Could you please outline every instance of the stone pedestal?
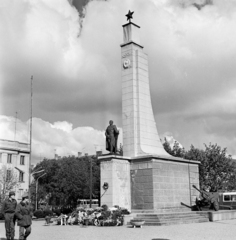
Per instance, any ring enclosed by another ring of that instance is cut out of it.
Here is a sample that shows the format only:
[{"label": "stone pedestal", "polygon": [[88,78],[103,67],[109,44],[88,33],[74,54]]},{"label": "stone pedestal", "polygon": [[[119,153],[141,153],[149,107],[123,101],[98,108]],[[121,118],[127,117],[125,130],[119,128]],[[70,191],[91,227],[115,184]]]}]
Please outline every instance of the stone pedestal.
[{"label": "stone pedestal", "polygon": [[198,162],[194,161],[189,161],[179,158],[161,158],[154,156],[148,156],[131,160],[131,206],[132,210],[150,210],[156,212],[169,212],[186,211],[191,210],[181,205],[182,202],[188,205],[195,204],[195,198],[199,195],[197,191],[191,187],[194,185],[199,186],[198,166]]},{"label": "stone pedestal", "polygon": [[182,202],[189,206],[195,204],[195,199],[199,194],[192,186],[193,184],[199,186],[198,166],[199,162],[195,161],[189,161],[179,158],[170,157],[168,158],[153,156],[138,157],[133,158],[109,155],[111,156],[103,156],[99,157],[101,164],[101,196],[104,192],[102,187],[105,181],[109,184],[109,188],[101,198],[101,205],[106,204],[110,207],[116,205],[127,208],[132,211],[137,211],[139,210],[153,212],[168,212],[186,211],[191,210],[181,205]]},{"label": "stone pedestal", "polygon": [[[121,207],[126,207],[130,212],[131,208],[131,198],[130,175],[130,162],[125,158],[113,155],[103,156],[99,157],[100,161],[101,177],[100,185],[101,199],[101,205],[105,204],[111,207],[115,205],[119,205]],[[107,191],[104,190],[103,187],[104,182],[108,182],[109,186]]]}]

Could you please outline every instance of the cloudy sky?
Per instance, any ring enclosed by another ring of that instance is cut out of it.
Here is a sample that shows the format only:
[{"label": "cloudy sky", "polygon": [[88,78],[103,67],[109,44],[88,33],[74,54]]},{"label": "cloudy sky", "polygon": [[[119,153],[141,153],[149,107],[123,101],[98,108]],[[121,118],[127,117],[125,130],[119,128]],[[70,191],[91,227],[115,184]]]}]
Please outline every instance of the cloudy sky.
[{"label": "cloudy sky", "polygon": [[[125,14],[130,10],[134,11],[133,22],[141,26],[140,35],[144,49],[149,57],[149,69],[152,104],[160,137],[171,136],[178,141],[188,150],[191,144],[202,149],[204,144],[215,143],[227,148],[229,154],[236,156],[236,11],[236,0],[110,0],[106,1],[70,0],[0,0],[0,138],[29,142],[30,94],[30,79],[33,74],[33,157],[35,162],[44,157],[53,158],[55,151],[60,155],[75,154],[79,151],[93,153],[99,148],[104,149],[104,131],[111,118],[122,131],[121,106],[121,71],[120,66],[122,35],[122,24],[126,23]],[[15,125],[16,113],[17,111],[17,124]]]}]

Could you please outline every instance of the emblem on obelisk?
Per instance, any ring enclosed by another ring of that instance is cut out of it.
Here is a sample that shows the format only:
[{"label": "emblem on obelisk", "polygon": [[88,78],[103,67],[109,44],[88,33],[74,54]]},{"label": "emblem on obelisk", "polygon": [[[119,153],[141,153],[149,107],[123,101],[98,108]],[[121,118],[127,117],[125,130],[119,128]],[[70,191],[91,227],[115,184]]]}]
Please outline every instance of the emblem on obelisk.
[{"label": "emblem on obelisk", "polygon": [[130,59],[125,59],[123,62],[123,68],[125,69],[129,68],[131,64]]}]

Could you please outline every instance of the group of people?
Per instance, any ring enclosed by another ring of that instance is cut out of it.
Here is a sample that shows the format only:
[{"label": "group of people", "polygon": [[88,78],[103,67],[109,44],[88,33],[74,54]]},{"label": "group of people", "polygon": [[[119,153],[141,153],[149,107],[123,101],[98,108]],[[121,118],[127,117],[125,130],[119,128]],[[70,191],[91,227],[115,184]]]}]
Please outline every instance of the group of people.
[{"label": "group of people", "polygon": [[[74,210],[73,212],[68,214],[68,215],[62,213],[62,214],[52,221],[56,221],[58,225],[76,225],[80,224],[85,225],[89,224],[89,222],[93,224],[93,225],[97,225],[98,223],[98,219],[101,215],[101,213],[99,212],[93,212],[93,213],[88,215],[86,211],[82,210]],[[50,219],[50,217],[46,215],[45,220],[45,221],[48,226],[49,222],[47,219]]]},{"label": "group of people", "polygon": [[4,214],[5,222],[6,236],[7,240],[14,240],[15,234],[15,223],[17,219],[17,224],[19,227],[19,239],[22,240],[26,240],[29,235],[30,235],[31,231],[32,219],[33,213],[31,205],[29,203],[29,197],[27,192],[23,194],[21,202],[17,204],[17,202],[15,199],[15,192],[11,191],[10,193],[9,191],[9,198],[8,198],[3,202],[2,209],[2,213]]},{"label": "group of people", "polygon": [[75,225],[73,224],[77,223],[79,224],[84,222],[84,220],[87,216],[86,212],[78,211],[73,211],[73,212],[67,215],[66,214],[62,214],[57,218],[57,222],[61,225]]}]

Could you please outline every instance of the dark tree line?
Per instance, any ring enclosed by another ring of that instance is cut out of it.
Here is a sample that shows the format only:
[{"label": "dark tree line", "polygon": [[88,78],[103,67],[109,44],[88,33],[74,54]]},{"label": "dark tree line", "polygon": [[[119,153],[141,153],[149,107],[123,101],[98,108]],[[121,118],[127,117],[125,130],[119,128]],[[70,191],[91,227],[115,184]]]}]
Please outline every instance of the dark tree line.
[{"label": "dark tree line", "polygon": [[[66,207],[64,206],[76,207],[78,199],[89,199],[90,195],[90,161],[92,161],[92,194],[94,199],[99,199],[100,193],[100,166],[96,156],[87,156],[79,158],[67,157],[58,160],[52,159],[45,159],[36,165],[34,172],[44,168],[44,172],[35,175],[35,180],[44,173],[46,173],[38,182],[38,200],[48,202],[46,203],[52,206]],[[190,160],[195,160],[200,162],[199,169],[200,188],[208,187],[212,190],[216,189],[229,191],[236,190],[236,161],[232,160],[231,156],[227,154],[227,148],[223,149],[216,144],[204,145],[205,149],[201,149],[195,148],[192,144],[188,151],[183,148],[182,149],[176,141],[173,147],[171,147],[166,139],[163,144],[164,148],[170,155]],[[31,186],[31,198],[33,203],[35,203],[35,189],[36,181],[34,181]]]},{"label": "dark tree line", "polygon": [[[92,161],[92,197],[99,200],[100,192],[100,167],[96,156],[86,156],[84,157],[77,158],[73,157],[66,157],[58,160],[52,159],[44,159],[42,162],[38,163],[34,169],[35,172],[41,169],[45,169],[43,173],[39,173],[35,175],[35,180],[44,173],[46,173],[43,177],[38,179],[38,200],[45,201],[51,206],[55,206],[66,207],[64,206],[76,207],[78,199],[89,199],[90,195],[90,161]],[[31,200],[35,203],[36,194],[35,193],[36,185],[36,181],[33,181],[31,188]]]},{"label": "dark tree line", "polygon": [[166,151],[172,156],[179,157],[190,160],[195,160],[200,162],[199,169],[199,175],[200,187],[202,188],[206,187],[213,191],[214,190],[225,190],[227,191],[236,190],[236,161],[232,160],[231,156],[227,154],[227,148],[222,148],[216,144],[208,144],[210,146],[204,145],[205,149],[203,150],[196,148],[192,145],[188,151],[180,147],[178,142],[176,142],[172,148],[166,140],[166,138],[163,144]]}]

